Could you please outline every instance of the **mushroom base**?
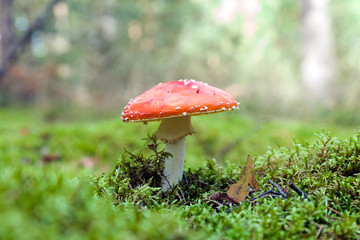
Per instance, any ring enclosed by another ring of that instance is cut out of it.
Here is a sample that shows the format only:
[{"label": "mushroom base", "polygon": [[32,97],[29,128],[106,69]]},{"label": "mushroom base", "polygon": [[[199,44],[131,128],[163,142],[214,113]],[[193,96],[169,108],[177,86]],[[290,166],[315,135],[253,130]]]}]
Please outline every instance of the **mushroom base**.
[{"label": "mushroom base", "polygon": [[171,189],[171,187],[177,184],[182,179],[183,175],[184,164],[185,146],[185,137],[181,137],[177,142],[173,143],[167,143],[166,146],[166,151],[173,155],[165,159],[165,161],[164,176],[162,182],[162,191],[165,192]]}]

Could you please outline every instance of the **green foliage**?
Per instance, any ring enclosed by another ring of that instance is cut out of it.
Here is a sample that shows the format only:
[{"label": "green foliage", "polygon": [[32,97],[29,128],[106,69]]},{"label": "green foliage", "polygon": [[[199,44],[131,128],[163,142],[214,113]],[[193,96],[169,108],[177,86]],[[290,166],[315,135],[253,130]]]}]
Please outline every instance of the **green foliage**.
[{"label": "green foliage", "polygon": [[116,205],[125,202],[129,202],[141,206],[145,205],[149,206],[157,203],[156,200],[159,200],[160,189],[162,180],[165,158],[170,155],[163,149],[159,151],[159,142],[154,135],[148,137],[148,148],[152,151],[152,155],[146,158],[142,152],[135,154],[125,150],[127,157],[121,155],[121,160],[117,163],[115,165],[114,169],[108,174],[98,177],[94,177],[92,182],[96,189],[97,196],[101,196],[105,194],[109,195],[113,197]]},{"label": "green foliage", "polygon": [[193,203],[199,200],[206,202],[210,193],[217,191],[223,191],[228,185],[229,181],[234,181],[240,173],[240,168],[236,168],[228,167],[225,169],[217,165],[215,160],[208,160],[205,165],[194,170],[190,168],[184,172],[185,176],[183,181],[167,193],[161,193],[161,187],[165,158],[170,155],[163,149],[159,149],[159,142],[154,135],[147,137],[147,145],[151,152],[150,156],[146,157],[143,153],[133,153],[125,151],[126,155],[122,156],[119,162],[115,164],[114,169],[109,173],[94,177],[92,183],[96,190],[98,196],[107,195],[113,197],[115,205],[117,205],[125,202],[132,203],[137,206],[146,206],[150,208],[163,204],[188,204]]},{"label": "green foliage", "polygon": [[319,196],[325,196],[330,207],[357,214],[360,210],[360,193],[358,189],[360,188],[360,163],[359,132],[347,140],[340,140],[327,134],[319,134],[318,139],[313,145],[303,146],[300,144],[295,144],[295,150],[282,149],[282,151],[270,151],[266,154],[259,157],[257,162],[261,162],[260,168],[269,173],[267,178],[277,178],[285,184],[289,181],[297,182],[303,188],[307,188],[310,193]]},{"label": "green foliage", "polygon": [[163,175],[162,172],[163,172],[165,159],[171,155],[164,150],[166,149],[159,150],[159,139],[158,141],[154,135],[148,137],[147,142],[147,147],[154,153],[150,157],[146,158],[142,153],[134,154],[126,150],[126,152],[129,156],[129,159],[123,157],[120,163],[115,168],[113,172],[113,176],[116,173],[117,176],[122,169],[122,179],[124,175],[130,178],[130,186],[135,187],[139,186],[145,183],[149,183],[149,186],[153,187],[157,187],[161,186],[161,179]]},{"label": "green foliage", "polygon": [[140,211],[136,208],[123,205],[113,208],[113,204],[105,197],[98,199],[94,196],[93,189],[86,178],[70,178],[64,173],[59,173],[55,167],[48,166],[40,168],[36,166],[23,165],[2,167],[0,171],[0,239],[97,239],[101,238],[112,239],[164,239],[181,238],[186,235],[179,228],[184,223],[175,212],[154,212],[144,209]]},{"label": "green foliage", "polygon": [[[184,181],[167,194],[162,194],[159,187],[161,163],[166,155],[163,145],[151,137],[149,142],[141,140],[147,132],[153,131],[156,124],[145,126],[133,124],[126,125],[114,120],[76,123],[72,122],[46,122],[36,112],[1,110],[0,118],[0,239],[100,239],[262,239],[313,239],[320,238],[357,239],[360,235],[360,217],[359,132],[344,141],[343,137],[354,129],[337,127],[336,132],[337,137],[324,133],[313,136],[317,124],[309,125],[286,121],[261,122],[259,130],[254,132],[251,127],[255,119],[241,118],[235,114],[218,118],[217,123],[200,117],[201,125],[194,117],[194,126],[197,130],[197,134],[188,138]],[[225,192],[232,183],[238,180],[248,150],[259,155],[253,154],[257,179],[261,187],[258,192],[252,193],[252,197],[271,189],[268,179],[273,180],[284,188],[292,181],[309,196],[309,200],[303,199],[290,189],[286,200],[265,198],[235,206],[218,206],[209,197],[215,192]],[[234,129],[245,138],[228,149],[223,161],[205,160],[205,152],[210,149],[216,154],[225,147],[239,138]],[[80,165],[79,157],[88,156],[102,161],[93,169]],[[50,162],[43,162],[41,151],[45,148],[60,155],[60,159]],[[292,147],[289,143],[292,138],[292,132],[296,137]],[[145,149],[134,151],[145,144]],[[111,164],[111,170],[102,169]],[[267,145],[273,146],[263,152]],[[130,150],[124,153],[123,146]]]},{"label": "green foliage", "polygon": [[[265,173],[259,180],[263,191],[269,188],[267,181],[273,178],[285,187],[290,180],[309,194],[309,200],[301,198],[294,192],[288,192],[288,199],[261,199],[251,202],[245,202],[238,206],[214,208],[209,197],[216,191],[225,192],[231,183],[239,177],[240,169],[231,164],[224,168],[217,166],[216,161],[207,161],[206,165],[195,170],[188,169],[185,173],[186,179],[164,196],[161,192],[159,185],[154,187],[149,186],[150,181],[134,188],[129,184],[133,177],[128,178],[131,174],[127,168],[121,167],[127,160],[122,159],[108,176],[97,177],[94,182],[99,196],[109,191],[115,205],[130,204],[156,210],[176,206],[181,209],[182,217],[186,219],[191,229],[207,234],[215,239],[224,238],[236,239],[261,238],[277,239],[282,238],[295,238],[308,239],[317,237],[350,239],[359,237],[360,229],[358,225],[360,220],[360,196],[359,192],[360,182],[360,171],[358,167],[360,159],[358,144],[360,144],[358,132],[348,140],[343,141],[325,134],[318,134],[318,140],[314,144],[306,146],[295,144],[295,149],[281,149],[277,151],[271,150],[266,154],[256,158],[258,171]],[[140,155],[136,155],[129,153],[129,159],[138,160]],[[146,162],[150,166],[154,163]]]}]

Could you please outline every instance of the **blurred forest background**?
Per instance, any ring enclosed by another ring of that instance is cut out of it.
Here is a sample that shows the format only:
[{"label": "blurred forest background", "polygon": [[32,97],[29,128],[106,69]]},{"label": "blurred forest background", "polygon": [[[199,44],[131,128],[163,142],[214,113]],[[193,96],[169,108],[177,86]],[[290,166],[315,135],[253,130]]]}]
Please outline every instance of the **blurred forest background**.
[{"label": "blurred forest background", "polygon": [[239,114],[253,114],[281,116],[303,119],[325,119],[341,123],[354,124],[360,121],[360,0],[283,0],[224,0],[220,1],[180,0],[175,1],[125,0],[82,1],[76,0],[61,1],[57,0],[0,0],[1,67],[0,72],[0,107],[30,106],[61,115],[62,110],[70,107],[115,112],[119,115],[128,100],[160,82],[191,78],[222,88],[231,93],[241,104]]}]

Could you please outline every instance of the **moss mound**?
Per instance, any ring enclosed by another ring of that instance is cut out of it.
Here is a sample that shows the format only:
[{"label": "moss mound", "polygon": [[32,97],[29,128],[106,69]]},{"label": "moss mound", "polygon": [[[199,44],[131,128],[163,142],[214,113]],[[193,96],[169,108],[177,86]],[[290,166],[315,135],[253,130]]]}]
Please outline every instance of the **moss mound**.
[{"label": "moss mound", "polygon": [[[268,179],[277,182],[287,194],[287,199],[267,197],[245,202],[238,205],[215,203],[210,196],[216,193],[225,193],[230,185],[237,181],[241,171],[241,167],[229,163],[224,166],[218,166],[214,160],[208,160],[205,166],[195,169],[185,169],[183,181],[166,194],[162,193],[160,188],[164,159],[167,154],[154,137],[149,137],[147,144],[149,156],[139,153],[134,154],[129,152],[121,158],[110,173],[95,177],[92,181],[98,196],[111,196],[115,205],[130,204],[141,209],[172,209],[176,207],[188,223],[188,227],[203,234],[213,234],[214,239],[221,238],[328,238],[354,239],[359,238],[360,230],[360,167],[360,140],[358,132],[349,139],[342,141],[327,134],[318,134],[318,140],[313,144],[302,145],[295,143],[294,149],[282,148],[277,150],[271,149],[264,155],[255,157],[255,167],[257,178],[261,186],[261,191],[249,194],[249,199],[273,188]],[[289,188],[289,182],[292,182],[309,195],[307,200],[302,198]]]}]

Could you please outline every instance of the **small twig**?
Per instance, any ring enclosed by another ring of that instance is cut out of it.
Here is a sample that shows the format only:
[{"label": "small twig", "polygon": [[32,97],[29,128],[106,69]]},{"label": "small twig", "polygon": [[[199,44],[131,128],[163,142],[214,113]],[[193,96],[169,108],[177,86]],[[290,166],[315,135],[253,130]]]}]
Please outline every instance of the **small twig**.
[{"label": "small twig", "polygon": [[341,217],[341,214],[336,210],[330,207],[328,207],[328,209],[335,213],[337,215]]},{"label": "small twig", "polygon": [[[271,197],[273,198],[280,197],[281,194],[278,192],[273,191],[273,187],[272,189],[261,194],[251,199],[243,201],[242,203],[249,202],[251,202],[257,199],[267,197]],[[235,206],[234,205],[233,210],[237,208],[239,206]],[[228,213],[232,210],[228,210],[227,213]],[[241,204],[240,202],[239,204]]]},{"label": "small twig", "polygon": [[307,199],[309,200],[308,197],[308,195],[300,189],[292,182],[290,181],[288,184],[290,188],[294,190],[299,196],[303,196]]},{"label": "small twig", "polygon": [[183,172],[188,175],[193,179],[197,181],[202,184],[207,185],[211,185],[201,180],[190,174],[186,172]]},{"label": "small twig", "polygon": [[271,180],[268,180],[268,182],[274,186],[282,197],[286,199],[287,197],[287,196],[282,190],[280,186],[280,185],[277,184]]},{"label": "small twig", "polygon": [[183,180],[184,180],[186,185],[190,184],[189,183],[189,182],[186,176],[185,171],[183,174]]},{"label": "small twig", "polygon": [[316,232],[316,237],[318,240],[323,230],[324,226],[320,224],[314,223],[314,226],[315,224],[318,228],[318,230]]},{"label": "small twig", "polygon": [[227,177],[226,179],[230,182],[228,183],[235,184],[235,182],[229,178]]},{"label": "small twig", "polygon": [[[277,192],[273,191],[273,189],[270,190],[259,195],[247,201],[253,201],[266,195],[273,194],[275,194],[275,196],[277,196],[280,194]],[[271,196],[273,195],[269,195]]]},{"label": "small twig", "polygon": [[333,222],[340,220],[336,217],[327,217],[328,220],[333,221],[335,221]]},{"label": "small twig", "polygon": [[207,201],[210,203],[212,203],[218,206],[218,207],[224,205],[222,204],[221,204],[218,202],[209,198]]},{"label": "small twig", "polygon": [[187,202],[185,197],[181,188],[180,187],[178,188],[180,191],[180,193],[184,201],[185,204]]},{"label": "small twig", "polygon": [[93,186],[98,190],[104,194],[106,194],[106,192],[104,188],[102,187],[97,186],[97,184],[95,184],[91,181],[89,181],[92,186]]},{"label": "small twig", "polygon": [[176,194],[180,201],[181,199],[182,201],[182,196],[178,193],[180,192],[176,192]]},{"label": "small twig", "polygon": [[[164,174],[161,172],[162,179],[164,180],[165,179],[168,184],[168,186],[171,188],[168,190],[172,190],[172,187],[169,181],[165,175],[166,174]],[[163,183],[162,182],[162,184],[163,184]]]},{"label": "small twig", "polygon": [[121,165],[119,165],[118,169],[117,167],[116,175],[114,181],[115,182],[116,182],[120,172]]}]

